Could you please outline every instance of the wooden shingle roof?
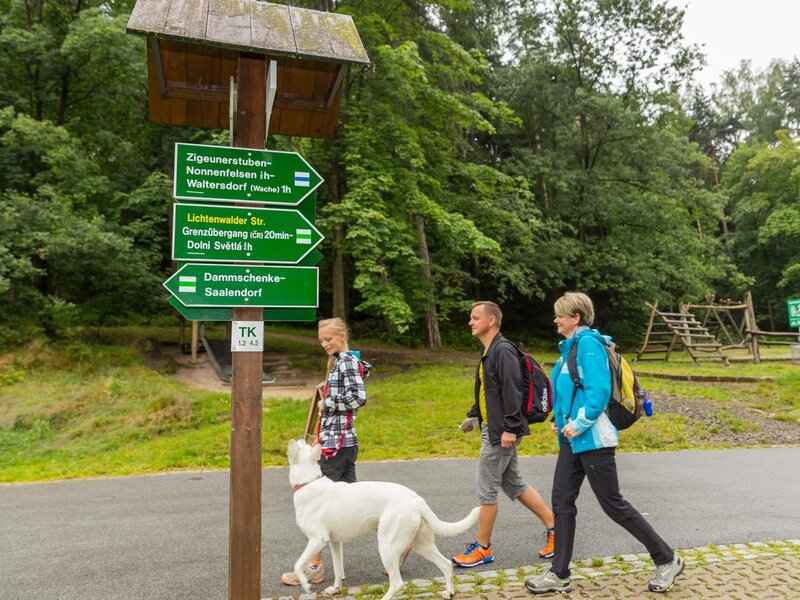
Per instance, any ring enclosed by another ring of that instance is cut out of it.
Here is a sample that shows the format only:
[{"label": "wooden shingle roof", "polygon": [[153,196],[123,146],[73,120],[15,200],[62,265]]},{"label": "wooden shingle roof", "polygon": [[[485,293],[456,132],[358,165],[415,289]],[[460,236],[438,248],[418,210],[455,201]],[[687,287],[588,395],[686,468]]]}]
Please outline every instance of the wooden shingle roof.
[{"label": "wooden shingle roof", "polygon": [[351,17],[347,15],[324,12],[252,0],[137,0],[127,26],[128,32],[164,39],[242,51],[298,58],[310,58],[334,62],[366,65],[370,62]]},{"label": "wooden shingle roof", "polygon": [[243,54],[260,54],[277,67],[277,89],[269,124],[269,133],[320,138],[332,137],[336,131],[344,72],[352,65],[367,67],[370,63],[351,16],[323,12],[251,0],[137,0],[127,26],[127,32],[147,36],[149,111],[151,120],[158,123],[209,128],[229,128],[230,81],[236,77],[238,57]]}]

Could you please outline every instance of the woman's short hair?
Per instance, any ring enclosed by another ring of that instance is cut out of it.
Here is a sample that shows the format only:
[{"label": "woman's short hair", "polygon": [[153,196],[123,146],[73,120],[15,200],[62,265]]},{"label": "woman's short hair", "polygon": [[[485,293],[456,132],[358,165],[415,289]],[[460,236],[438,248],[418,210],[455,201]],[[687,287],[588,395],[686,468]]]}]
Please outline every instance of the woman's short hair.
[{"label": "woman's short hair", "polygon": [[554,309],[556,316],[569,317],[577,315],[580,317],[580,325],[591,326],[594,322],[595,315],[592,301],[589,296],[581,292],[567,292],[554,303]]},{"label": "woman's short hair", "polygon": [[502,321],[502,312],[500,308],[496,303],[489,301],[478,301],[472,304],[472,309],[478,306],[483,306],[485,312],[487,316],[491,316],[495,317],[497,327],[500,328]]}]

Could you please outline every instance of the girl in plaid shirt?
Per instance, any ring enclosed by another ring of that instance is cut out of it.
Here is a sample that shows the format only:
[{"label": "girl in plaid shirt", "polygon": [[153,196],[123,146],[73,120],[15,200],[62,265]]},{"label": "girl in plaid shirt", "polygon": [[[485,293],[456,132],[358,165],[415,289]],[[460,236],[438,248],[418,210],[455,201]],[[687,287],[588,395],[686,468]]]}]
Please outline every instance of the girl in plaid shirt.
[{"label": "girl in plaid shirt", "polygon": [[[348,330],[345,322],[338,317],[319,321],[318,337],[320,344],[328,355],[328,372],[323,399],[318,402],[320,417],[320,428],[318,442],[322,447],[322,455],[319,462],[323,475],[336,482],[341,481],[349,483],[356,481],[355,465],[358,449],[354,422],[357,410],[366,403],[366,393],[363,378],[368,376],[371,366],[348,352]],[[310,583],[317,584],[324,580],[324,572],[321,562],[321,555],[316,555],[304,569]],[[290,571],[281,576],[280,580],[284,585],[296,586],[301,584],[294,572]]]},{"label": "girl in plaid shirt", "polygon": [[344,481],[350,483],[356,481],[355,463],[357,455],[357,440],[354,424],[357,410],[366,403],[366,393],[363,378],[368,376],[371,366],[348,352],[348,335],[346,323],[340,317],[319,321],[319,342],[328,355],[328,371],[324,397],[318,404],[321,422],[318,440],[322,447],[321,467],[324,475],[335,481]]}]

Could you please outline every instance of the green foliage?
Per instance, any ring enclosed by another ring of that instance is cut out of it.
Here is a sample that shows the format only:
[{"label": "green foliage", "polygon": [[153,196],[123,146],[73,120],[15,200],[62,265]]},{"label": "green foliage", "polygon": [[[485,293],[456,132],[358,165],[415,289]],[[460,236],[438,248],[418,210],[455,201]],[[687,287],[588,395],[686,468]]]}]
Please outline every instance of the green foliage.
[{"label": "green foliage", "polygon": [[551,235],[527,269],[540,269],[546,297],[542,307],[549,314],[549,302],[565,288],[578,288],[591,294],[598,308],[599,324],[624,335],[641,327],[645,301],[659,300],[662,306],[705,296],[716,279],[737,279],[736,268],[725,258],[716,235],[723,198],[704,185],[712,166],[687,138],[687,123],[680,113],[675,90],[697,65],[696,51],[681,41],[682,12],[663,2],[642,1],[621,3],[593,2],[538,3],[520,8],[514,46],[517,61],[504,68],[502,95],[523,121],[522,129],[506,129],[498,140],[507,171],[526,175]]},{"label": "green foliage", "polygon": [[[353,257],[356,273],[353,284],[363,298],[357,309],[384,316],[402,333],[433,301],[445,316],[454,307],[461,308],[465,288],[471,278],[466,266],[476,259],[498,257],[501,246],[484,232],[474,214],[463,208],[476,197],[490,203],[493,195],[513,195],[512,185],[501,181],[503,175],[488,167],[462,161],[469,132],[494,130],[486,116],[498,117],[502,112],[483,95],[470,88],[480,81],[481,62],[440,33],[420,30],[418,44],[410,41],[376,46],[372,54],[378,76],[364,77],[347,106],[342,136],[345,188],[341,201],[324,207],[322,227],[348,226],[342,248]],[[431,280],[421,277],[424,259],[420,252],[420,242],[430,249],[433,271]]]},{"label": "green foliage", "polygon": [[37,121],[8,108],[0,110],[0,188],[7,191],[0,198],[0,286],[5,292],[0,298],[0,321],[26,320],[35,322],[50,333],[75,322],[99,323],[113,313],[152,311],[163,271],[161,266],[166,246],[166,219],[169,197],[167,178],[155,174],[130,195],[119,191],[109,202],[107,180],[80,141],[63,128],[46,121]]},{"label": "green foliage", "polygon": [[800,141],[789,138],[786,132],[777,132],[778,140],[775,144],[753,143],[744,145],[732,154],[727,164],[723,183],[729,199],[729,209],[734,230],[730,237],[731,248],[742,270],[755,280],[753,292],[756,298],[770,303],[778,321],[787,325],[780,330],[788,330],[785,300],[800,295]]},{"label": "green foliage", "polygon": [[[439,320],[445,337],[461,322],[472,298],[501,300],[512,326],[535,338],[550,334],[550,302],[566,288],[581,288],[595,297],[601,327],[621,338],[636,339],[642,332],[644,301],[658,300],[662,306],[699,299],[713,291],[739,295],[748,285],[778,313],[782,298],[800,290],[800,270],[796,254],[796,194],[788,201],[795,176],[767,174],[779,189],[765,188],[748,209],[744,175],[768,166],[742,157],[723,162],[741,139],[786,145],[775,129],[796,129],[799,118],[800,62],[776,61],[763,73],[744,64],[708,93],[694,89],[690,108],[683,110],[677,93],[699,64],[698,50],[681,40],[682,11],[664,0],[531,2],[512,0],[344,0],[321,3],[309,0],[298,4],[351,14],[374,65],[370,71],[351,70],[343,82],[338,137],[332,140],[270,139],[272,148],[300,151],[327,179],[319,195],[318,226],[325,232],[322,307],[328,309],[329,288],[345,289],[334,309],[364,320],[363,329],[417,344]],[[72,325],[153,317],[167,310],[160,285],[170,265],[168,226],[173,141],[228,144],[228,133],[161,127],[148,122],[145,41],[124,31],[133,1],[62,3],[51,0],[0,0],[0,227],[0,342],[11,343],[30,333],[64,334]],[[732,234],[724,247],[718,234],[728,226],[722,208],[729,210]]]}]

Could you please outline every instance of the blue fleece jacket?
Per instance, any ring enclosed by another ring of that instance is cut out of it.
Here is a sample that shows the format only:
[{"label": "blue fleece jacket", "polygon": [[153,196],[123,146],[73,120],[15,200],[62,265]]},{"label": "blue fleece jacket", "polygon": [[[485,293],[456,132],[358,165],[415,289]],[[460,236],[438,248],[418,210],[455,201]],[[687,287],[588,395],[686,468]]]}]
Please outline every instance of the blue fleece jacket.
[{"label": "blue fleece jacket", "polygon": [[[575,454],[604,447],[614,447],[618,445],[618,432],[605,413],[611,392],[611,374],[605,346],[611,343],[611,338],[602,335],[596,330],[581,326],[571,338],[562,340],[559,344],[561,356],[554,366],[551,376],[554,393],[554,414],[558,432],[559,445],[565,441],[569,441]],[[583,388],[577,391],[570,411],[570,405],[574,386],[568,370],[567,358],[573,344],[578,340],[577,363],[578,372]],[[578,436],[571,440],[564,438],[560,430],[570,421]]]}]

